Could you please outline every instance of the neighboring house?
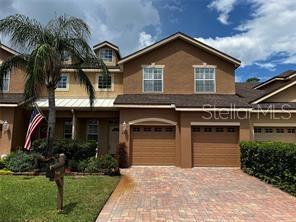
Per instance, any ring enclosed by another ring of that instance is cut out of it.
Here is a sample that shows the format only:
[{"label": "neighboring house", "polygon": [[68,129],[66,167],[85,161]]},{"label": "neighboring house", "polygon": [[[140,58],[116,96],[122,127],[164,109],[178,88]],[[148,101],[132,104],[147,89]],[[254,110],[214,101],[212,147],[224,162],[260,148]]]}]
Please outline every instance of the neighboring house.
[{"label": "neighboring house", "polygon": [[[116,154],[116,145],[120,142],[124,142],[127,148],[130,165],[174,165],[182,167],[205,166],[240,166],[239,140],[271,140],[289,142],[296,142],[296,71],[289,71],[256,86],[252,83],[235,83],[235,69],[240,66],[240,61],[182,33],[177,33],[125,57],[121,58],[118,47],[111,43],[106,41],[94,46],[94,51],[105,61],[111,73],[109,77],[101,76],[97,67],[85,67],[86,72],[96,88],[96,98],[93,110],[90,110],[88,97],[84,89],[75,79],[70,64],[66,66],[56,91],[57,120],[56,131],[56,138],[70,138],[82,140],[93,140],[97,141],[100,152]],[[0,145],[0,154],[5,153],[23,143],[24,134],[14,138],[15,130],[15,125],[26,124],[27,119],[17,118],[11,118],[12,112],[7,110],[24,110],[21,104],[23,100],[14,102],[15,107],[9,108],[4,105],[10,105],[5,98],[15,98],[17,91],[8,90],[1,99],[0,118],[9,122],[12,136],[8,137],[7,133],[1,132]],[[46,113],[48,106],[45,90],[37,101],[38,106]],[[45,126],[42,126],[39,133],[40,138],[46,135]],[[11,76],[10,85],[13,90],[13,76],[23,76],[17,73]]]}]

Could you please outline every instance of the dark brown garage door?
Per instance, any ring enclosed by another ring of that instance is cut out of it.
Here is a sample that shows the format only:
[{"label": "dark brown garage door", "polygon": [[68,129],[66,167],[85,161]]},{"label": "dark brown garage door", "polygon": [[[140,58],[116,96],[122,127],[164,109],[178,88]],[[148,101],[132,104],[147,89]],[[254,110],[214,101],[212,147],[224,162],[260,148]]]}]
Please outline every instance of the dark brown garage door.
[{"label": "dark brown garage door", "polygon": [[223,166],[227,167],[236,166],[240,166],[239,136],[239,127],[226,127],[220,126],[212,127],[201,127],[193,126],[192,129],[193,153],[193,166]]},{"label": "dark brown garage door", "polygon": [[175,127],[167,126],[133,126],[131,129],[132,134],[131,137],[132,138],[131,143],[131,157],[133,165],[175,165],[176,159],[175,154],[176,150],[175,135]]}]

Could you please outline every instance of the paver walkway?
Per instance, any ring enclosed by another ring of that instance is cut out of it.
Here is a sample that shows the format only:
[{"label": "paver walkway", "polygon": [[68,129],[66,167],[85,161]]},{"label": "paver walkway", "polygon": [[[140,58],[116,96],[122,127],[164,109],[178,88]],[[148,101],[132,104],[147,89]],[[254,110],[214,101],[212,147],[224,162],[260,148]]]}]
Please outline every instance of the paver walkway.
[{"label": "paver walkway", "polygon": [[239,169],[229,168],[203,168],[183,169],[175,167],[133,167],[123,171],[124,176],[98,217],[97,221],[107,222],[112,221],[124,222],[131,221],[237,221],[269,221],[296,221],[296,198],[260,181],[259,180],[244,173]]}]

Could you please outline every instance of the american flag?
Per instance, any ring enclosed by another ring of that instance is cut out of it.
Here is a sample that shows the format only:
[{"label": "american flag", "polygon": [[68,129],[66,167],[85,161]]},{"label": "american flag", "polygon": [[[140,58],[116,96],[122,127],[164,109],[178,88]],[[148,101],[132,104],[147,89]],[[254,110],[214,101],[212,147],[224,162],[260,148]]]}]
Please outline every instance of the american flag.
[{"label": "american flag", "polygon": [[44,116],[34,107],[31,115],[29,124],[26,136],[25,142],[24,149],[29,150],[30,150],[31,146],[31,137],[32,135],[44,118]]}]

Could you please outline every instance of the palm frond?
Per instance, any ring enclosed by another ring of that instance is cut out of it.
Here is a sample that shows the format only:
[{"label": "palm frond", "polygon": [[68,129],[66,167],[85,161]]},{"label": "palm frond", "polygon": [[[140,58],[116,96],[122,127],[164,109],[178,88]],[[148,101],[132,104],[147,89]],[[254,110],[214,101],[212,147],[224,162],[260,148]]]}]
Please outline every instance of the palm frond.
[{"label": "palm frond", "polygon": [[75,73],[75,77],[78,79],[80,84],[83,85],[84,85],[88,95],[89,95],[90,106],[93,107],[93,105],[95,97],[95,90],[92,84],[92,83],[87,76],[85,72],[81,69],[76,69]]},{"label": "palm frond", "polygon": [[25,48],[23,49],[29,50],[33,48],[40,43],[40,42],[43,38],[44,31],[41,24],[37,21],[34,19],[30,19],[30,18],[23,15],[17,14],[15,15],[6,17],[6,18],[0,20],[0,32],[5,35],[9,35],[11,37],[10,39],[12,44],[18,47]]}]

